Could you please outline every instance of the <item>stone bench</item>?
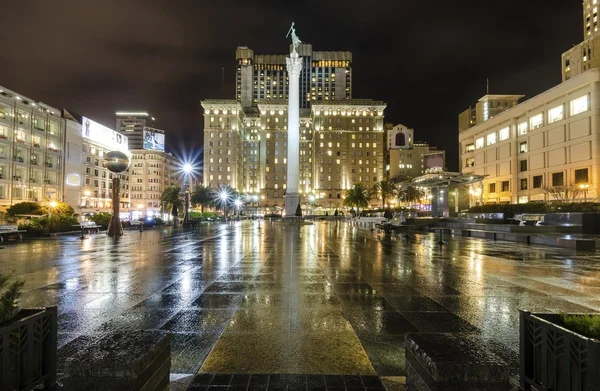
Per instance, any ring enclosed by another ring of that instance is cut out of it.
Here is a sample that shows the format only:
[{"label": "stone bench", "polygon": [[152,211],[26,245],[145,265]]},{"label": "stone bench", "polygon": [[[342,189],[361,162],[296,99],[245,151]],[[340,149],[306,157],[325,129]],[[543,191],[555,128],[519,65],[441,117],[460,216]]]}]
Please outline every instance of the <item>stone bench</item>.
[{"label": "stone bench", "polygon": [[532,236],[531,241],[532,244],[538,244],[542,245],[553,246],[575,250],[588,251],[595,251],[596,247],[595,239],[585,239],[566,235],[558,237],[554,236]]},{"label": "stone bench", "polygon": [[140,331],[90,336],[82,336],[82,348],[72,356],[66,360],[64,371],[64,386],[65,390],[108,391],[162,391],[168,389],[171,364],[171,337],[169,333]]},{"label": "stone bench", "polygon": [[507,363],[493,351],[489,343],[476,334],[450,333],[410,333],[406,335],[405,345],[406,367],[406,385],[410,391],[473,391],[477,390],[496,391],[511,390],[509,370]]}]

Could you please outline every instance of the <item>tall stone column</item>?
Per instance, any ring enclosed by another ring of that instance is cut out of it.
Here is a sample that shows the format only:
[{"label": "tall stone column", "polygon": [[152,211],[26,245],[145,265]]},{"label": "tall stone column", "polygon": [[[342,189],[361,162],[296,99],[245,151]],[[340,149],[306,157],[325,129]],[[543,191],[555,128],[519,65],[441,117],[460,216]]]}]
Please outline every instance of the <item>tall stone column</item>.
[{"label": "tall stone column", "polygon": [[299,142],[300,138],[299,131],[299,78],[302,67],[302,59],[294,48],[290,56],[286,59],[289,82],[288,99],[288,114],[287,161],[287,182],[285,200],[286,217],[295,216],[297,208],[300,203],[300,196],[298,191],[299,179]]}]

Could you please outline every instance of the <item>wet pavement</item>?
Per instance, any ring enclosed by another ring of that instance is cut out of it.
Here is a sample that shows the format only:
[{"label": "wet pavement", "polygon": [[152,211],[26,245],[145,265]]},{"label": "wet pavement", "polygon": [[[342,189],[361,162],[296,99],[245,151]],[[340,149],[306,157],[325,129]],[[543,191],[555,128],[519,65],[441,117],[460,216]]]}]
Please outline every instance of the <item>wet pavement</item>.
[{"label": "wet pavement", "polygon": [[[227,378],[230,383],[218,387],[241,388],[232,379],[247,379],[246,388],[303,388],[330,379],[331,385],[314,387],[338,388],[347,379],[358,388],[378,388],[377,375],[387,384],[405,375],[403,341],[407,332],[466,332],[479,334],[483,350],[487,341],[502,347],[502,358],[510,364],[514,382],[518,372],[518,309],[542,312],[592,312],[600,310],[600,260],[596,254],[472,238],[447,238],[448,246],[437,246],[433,234],[417,235],[409,240],[359,230],[344,222],[318,222],[313,225],[297,226],[265,222],[245,222],[228,224],[207,224],[192,232],[167,228],[128,233],[116,243],[105,235],[92,235],[86,240],[70,237],[10,243],[0,251],[1,271],[12,271],[26,282],[22,307],[58,305],[59,315],[59,374],[65,359],[78,350],[78,336],[127,330],[160,330],[172,332],[172,375],[184,390],[194,374],[199,374],[191,389],[206,389]],[[250,387],[252,378],[262,386]]]}]

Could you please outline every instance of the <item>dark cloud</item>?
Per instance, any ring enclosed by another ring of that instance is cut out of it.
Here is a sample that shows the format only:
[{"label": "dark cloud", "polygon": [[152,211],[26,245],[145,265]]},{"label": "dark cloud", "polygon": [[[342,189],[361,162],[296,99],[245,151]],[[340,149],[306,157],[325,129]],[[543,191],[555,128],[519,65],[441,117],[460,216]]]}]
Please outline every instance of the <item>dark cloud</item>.
[{"label": "dark cloud", "polygon": [[[485,94],[486,78],[490,79],[491,93],[517,93],[533,96],[560,82],[560,54],[581,40],[581,1],[535,1],[507,0],[500,2],[470,1],[345,0],[264,1],[152,0],[20,0],[4,4],[3,34],[0,84],[48,104],[68,108],[114,127],[114,112],[121,109],[146,109],[158,118],[158,126],[169,130],[168,147],[177,153],[202,146],[202,122],[198,103],[204,98],[234,98],[235,47],[246,44],[259,53],[284,53],[288,46],[285,34],[292,19],[296,22],[299,36],[318,50],[351,50],[354,57],[354,97],[388,101],[387,120],[414,127],[418,138],[447,149],[450,167],[456,169],[457,114]],[[221,84],[221,68],[225,70],[225,84]]]}]

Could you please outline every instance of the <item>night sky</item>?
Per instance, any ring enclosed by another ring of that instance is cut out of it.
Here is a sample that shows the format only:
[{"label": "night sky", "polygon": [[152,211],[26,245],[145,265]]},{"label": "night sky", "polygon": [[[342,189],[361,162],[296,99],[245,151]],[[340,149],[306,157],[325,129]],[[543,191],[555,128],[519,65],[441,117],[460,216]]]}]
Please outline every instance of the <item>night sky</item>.
[{"label": "night sky", "polygon": [[[387,101],[386,122],[401,123],[415,129],[416,139],[447,149],[448,169],[457,170],[457,115],[486,93],[486,78],[490,79],[490,93],[536,95],[560,82],[560,54],[582,40],[581,0],[504,0],[500,1],[310,0],[253,1],[163,0],[18,0],[3,3],[2,44],[0,51],[0,84],[21,94],[59,108],[65,107],[114,128],[116,110],[147,110],[157,118],[156,126],[168,131],[167,149],[177,155],[196,153],[202,149],[202,120],[199,102],[203,99],[235,97],[235,48],[244,44],[261,54],[284,54],[290,42],[285,37],[291,22],[295,21],[297,35],[316,50],[350,50],[353,54],[353,97]],[[224,89],[221,85],[222,66],[225,70]]]}]

